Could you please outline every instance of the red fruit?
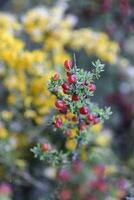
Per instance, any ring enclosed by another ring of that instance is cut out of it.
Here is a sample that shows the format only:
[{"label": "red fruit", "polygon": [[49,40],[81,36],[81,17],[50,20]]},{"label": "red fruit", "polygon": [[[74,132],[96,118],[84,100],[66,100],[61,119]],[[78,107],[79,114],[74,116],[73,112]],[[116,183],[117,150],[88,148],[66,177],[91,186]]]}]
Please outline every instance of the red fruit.
[{"label": "red fruit", "polygon": [[70,180],[71,176],[70,177],[70,172],[69,171],[65,169],[61,169],[58,174],[58,178],[61,182],[62,181],[66,182]]},{"label": "red fruit", "polygon": [[85,115],[88,114],[88,110],[89,111],[87,106],[82,106],[84,107],[81,107],[79,111],[81,112],[79,113]]},{"label": "red fruit", "polygon": [[57,117],[54,123],[55,127],[56,128],[60,128],[62,125],[62,120],[59,116],[58,119]]},{"label": "red fruit", "polygon": [[86,129],[86,124],[84,123],[80,125],[80,130],[82,131]]},{"label": "red fruit", "polygon": [[72,99],[72,101],[78,101],[80,98],[78,94],[73,94]]},{"label": "red fruit", "polygon": [[77,80],[76,75],[73,74],[73,75],[68,76],[68,82],[71,84],[76,83]]},{"label": "red fruit", "polygon": [[105,181],[101,180],[97,182],[99,183],[98,184],[97,189],[102,192],[105,192],[107,189],[107,185]]},{"label": "red fruit", "polygon": [[107,185],[105,181],[103,180],[94,180],[90,182],[90,187],[94,189],[99,191],[104,192],[107,190]]},{"label": "red fruit", "polygon": [[87,121],[91,121],[90,122],[94,120],[94,115],[92,114],[88,114],[87,117]]},{"label": "red fruit", "polygon": [[45,143],[41,145],[41,151],[44,152],[48,152],[46,151],[50,150],[50,145],[47,143]]},{"label": "red fruit", "polygon": [[94,84],[90,84],[88,87],[90,91],[95,91],[96,90],[96,86]]},{"label": "red fruit", "polygon": [[62,100],[56,100],[55,105],[57,108],[62,109],[66,108],[66,105],[64,101]]},{"label": "red fruit", "polygon": [[63,83],[62,86],[63,90],[69,90],[69,88],[70,88],[68,83]]},{"label": "red fruit", "polygon": [[59,74],[56,73],[52,78],[55,82],[56,81],[59,79]]},{"label": "red fruit", "polygon": [[103,177],[105,172],[105,166],[100,164],[98,164],[94,166],[93,169],[93,170],[98,177]]},{"label": "red fruit", "polygon": [[64,67],[68,70],[70,70],[72,66],[72,61],[70,60],[65,60],[64,65]]},{"label": "red fruit", "polygon": [[71,191],[68,189],[64,189],[60,191],[59,194],[60,200],[71,200]]}]

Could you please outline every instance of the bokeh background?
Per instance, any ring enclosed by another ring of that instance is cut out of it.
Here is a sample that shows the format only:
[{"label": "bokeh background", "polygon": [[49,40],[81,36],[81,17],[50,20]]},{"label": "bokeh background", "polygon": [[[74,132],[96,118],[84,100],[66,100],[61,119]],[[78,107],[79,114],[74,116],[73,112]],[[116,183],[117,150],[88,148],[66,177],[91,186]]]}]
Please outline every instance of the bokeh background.
[{"label": "bokeh background", "polygon": [[[57,71],[63,74],[63,64],[65,59],[71,58],[75,52],[78,66],[90,71],[91,62],[100,59],[105,65],[105,71],[101,79],[96,83],[97,89],[93,100],[103,106],[106,105],[111,106],[113,113],[109,121],[105,123],[104,127],[101,125],[96,126],[93,131],[97,133],[97,144],[103,147],[107,145],[107,152],[112,151],[111,159],[118,164],[118,170],[122,172],[122,177],[127,180],[127,191],[129,196],[134,196],[134,112],[134,0],[85,0],[81,1],[73,0],[68,1],[64,0],[60,1],[52,0],[0,0],[0,200],[45,200],[56,199],[52,196],[56,184],[55,177],[56,170],[48,166],[34,157],[33,153],[30,150],[37,142],[44,141],[46,137],[53,141],[58,146],[61,139],[52,134],[53,131],[51,127],[47,127],[47,123],[52,116],[54,99],[47,89],[47,82],[52,75]],[[100,132],[104,132],[100,137]]]}]

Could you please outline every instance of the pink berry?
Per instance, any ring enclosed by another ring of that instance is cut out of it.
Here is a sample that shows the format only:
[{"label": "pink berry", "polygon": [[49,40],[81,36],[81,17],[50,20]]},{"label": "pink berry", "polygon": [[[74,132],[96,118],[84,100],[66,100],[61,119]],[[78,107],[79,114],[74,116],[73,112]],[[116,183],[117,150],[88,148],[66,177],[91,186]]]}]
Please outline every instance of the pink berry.
[{"label": "pink berry", "polygon": [[88,114],[87,117],[88,122],[89,121],[93,121],[94,119],[94,115],[92,114]]},{"label": "pink berry", "polygon": [[89,110],[87,106],[84,106],[80,108],[80,114],[86,115],[87,113],[88,115]]},{"label": "pink berry", "polygon": [[62,120],[59,116],[58,119],[57,117],[54,123],[55,128],[60,128],[62,125]]},{"label": "pink berry", "polygon": [[80,98],[78,94],[73,94],[72,97],[72,101],[78,101]]},{"label": "pink berry", "polygon": [[50,150],[50,145],[47,143],[45,143],[41,145],[41,148],[42,152],[48,152],[46,151]]},{"label": "pink berry", "polygon": [[71,84],[76,83],[77,80],[76,75],[73,74],[73,75],[68,76],[68,82]]},{"label": "pink berry", "polygon": [[57,108],[62,109],[66,108],[66,105],[64,101],[62,100],[56,100],[55,105]]},{"label": "pink berry", "polygon": [[96,86],[93,84],[91,84],[88,86],[90,92],[91,91],[95,91],[96,90]]},{"label": "pink berry", "polygon": [[70,88],[68,83],[64,83],[63,82],[62,87],[64,90],[69,90],[69,88]]},{"label": "pink berry", "polygon": [[56,74],[51,78],[55,81],[59,80],[59,74],[56,73]]},{"label": "pink berry", "polygon": [[64,67],[68,70],[70,70],[72,66],[72,61],[70,60],[65,60],[64,65]]}]

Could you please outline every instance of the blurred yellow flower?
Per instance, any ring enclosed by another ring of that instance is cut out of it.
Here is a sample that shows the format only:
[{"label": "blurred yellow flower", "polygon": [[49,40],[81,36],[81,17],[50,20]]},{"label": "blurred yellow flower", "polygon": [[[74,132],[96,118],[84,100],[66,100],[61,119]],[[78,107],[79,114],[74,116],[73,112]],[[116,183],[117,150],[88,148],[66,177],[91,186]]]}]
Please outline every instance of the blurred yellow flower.
[{"label": "blurred yellow flower", "polygon": [[66,142],[66,148],[70,150],[74,150],[76,148],[77,142],[76,141],[72,139],[68,139]]},{"label": "blurred yellow flower", "polygon": [[94,133],[101,133],[101,132],[103,128],[103,127],[102,123],[97,123],[99,124],[96,124],[90,127],[90,131]]},{"label": "blurred yellow flower", "polygon": [[0,127],[0,138],[3,139],[7,137],[8,136],[8,132],[7,129],[3,128],[5,127]]},{"label": "blurred yellow flower", "polygon": [[104,134],[102,133],[96,137],[95,142],[96,144],[101,146],[105,146],[109,144],[111,140],[111,136],[108,134]]}]

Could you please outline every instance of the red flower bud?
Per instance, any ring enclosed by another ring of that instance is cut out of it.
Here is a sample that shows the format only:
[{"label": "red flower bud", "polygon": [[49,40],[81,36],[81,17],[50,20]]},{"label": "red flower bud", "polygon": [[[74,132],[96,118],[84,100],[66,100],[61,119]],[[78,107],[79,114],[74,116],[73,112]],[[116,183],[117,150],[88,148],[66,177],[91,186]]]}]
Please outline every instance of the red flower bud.
[{"label": "red flower bud", "polygon": [[64,65],[64,67],[68,70],[70,70],[72,66],[72,61],[70,60],[65,60]]},{"label": "red flower bud", "polygon": [[82,106],[84,107],[81,107],[79,111],[81,112],[79,113],[85,115],[88,114],[88,110],[89,111],[87,106]]},{"label": "red flower bud", "polygon": [[73,94],[72,99],[72,101],[78,101],[80,98],[78,94]]},{"label": "red flower bud", "polygon": [[68,76],[68,82],[71,84],[76,83],[77,80],[76,75],[73,74],[73,75]]},{"label": "red flower bud", "polygon": [[93,84],[91,84],[88,86],[90,92],[91,91],[95,91],[96,90],[96,86]]}]

